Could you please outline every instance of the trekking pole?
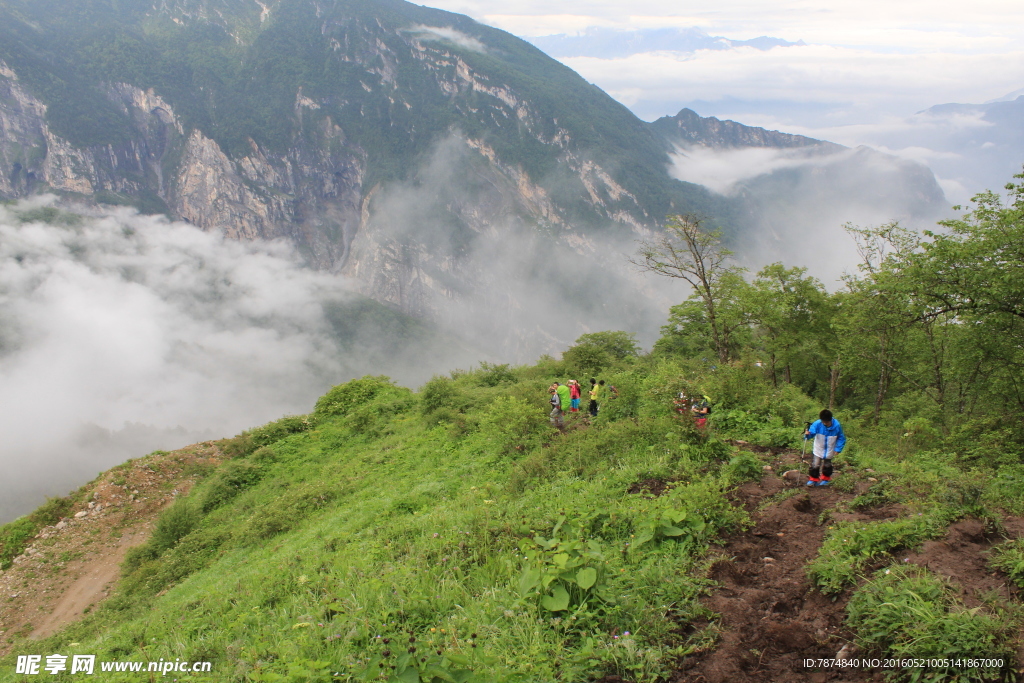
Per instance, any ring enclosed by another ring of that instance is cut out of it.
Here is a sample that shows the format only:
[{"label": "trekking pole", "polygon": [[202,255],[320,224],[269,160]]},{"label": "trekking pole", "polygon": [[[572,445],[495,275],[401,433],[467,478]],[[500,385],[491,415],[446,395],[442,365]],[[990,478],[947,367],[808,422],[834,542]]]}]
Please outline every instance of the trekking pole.
[{"label": "trekking pole", "polygon": [[801,458],[801,463],[805,461],[807,441],[806,436],[806,431],[808,431],[812,423],[809,422],[805,422],[805,432],[804,436],[803,443]]}]

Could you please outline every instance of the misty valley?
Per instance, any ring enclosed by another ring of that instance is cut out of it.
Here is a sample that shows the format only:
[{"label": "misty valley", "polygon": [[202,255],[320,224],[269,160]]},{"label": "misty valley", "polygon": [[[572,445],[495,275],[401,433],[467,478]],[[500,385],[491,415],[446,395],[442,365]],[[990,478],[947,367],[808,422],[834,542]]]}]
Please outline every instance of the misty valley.
[{"label": "misty valley", "polygon": [[[961,163],[924,163],[890,153],[702,116],[687,107],[649,123],[541,49],[563,56],[686,50],[773,50],[804,44],[765,37],[739,42],[694,29],[632,31],[590,30],[530,42],[465,16],[400,0],[0,0],[0,681],[73,680],[93,665],[104,680],[136,680],[165,662],[202,662],[187,680],[481,682],[1012,681],[1024,664],[1024,188],[1012,174],[995,179],[995,141]],[[1015,101],[939,106],[917,115],[906,146],[936,129],[949,149],[965,150],[953,118],[999,143],[998,160],[1022,164]]]}]

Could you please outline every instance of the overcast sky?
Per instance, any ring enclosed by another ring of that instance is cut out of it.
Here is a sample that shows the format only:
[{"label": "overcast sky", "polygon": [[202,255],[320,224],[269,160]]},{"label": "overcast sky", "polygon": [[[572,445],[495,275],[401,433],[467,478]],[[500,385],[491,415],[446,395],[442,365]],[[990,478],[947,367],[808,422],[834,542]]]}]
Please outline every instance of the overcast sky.
[{"label": "overcast sky", "polygon": [[[429,5],[470,15],[480,21],[523,37],[579,32],[590,26],[630,29],[675,26],[700,28],[711,35],[740,40],[766,35],[791,41],[805,41],[806,46],[778,47],[766,52],[750,48],[692,53],[646,53],[619,59],[565,58],[564,62],[648,120],[691,106],[701,114],[735,118],[745,123],[798,132],[831,129],[852,125],[882,125],[936,104],[951,102],[986,102],[1024,87],[1024,3],[1019,0],[914,0],[802,1],[702,0],[686,3],[675,0],[596,0],[555,2],[535,0],[433,0]],[[838,142],[855,143],[865,128],[832,133]]]}]

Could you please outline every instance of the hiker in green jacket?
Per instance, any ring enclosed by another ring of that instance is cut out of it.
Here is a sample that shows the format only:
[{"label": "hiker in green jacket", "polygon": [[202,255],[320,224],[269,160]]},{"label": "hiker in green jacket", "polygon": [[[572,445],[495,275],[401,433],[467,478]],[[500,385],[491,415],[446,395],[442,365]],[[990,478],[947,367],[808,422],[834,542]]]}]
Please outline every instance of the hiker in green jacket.
[{"label": "hiker in green jacket", "polygon": [[556,390],[560,400],[560,407],[563,413],[570,411],[571,407],[571,390],[567,385],[559,383],[558,382]]}]

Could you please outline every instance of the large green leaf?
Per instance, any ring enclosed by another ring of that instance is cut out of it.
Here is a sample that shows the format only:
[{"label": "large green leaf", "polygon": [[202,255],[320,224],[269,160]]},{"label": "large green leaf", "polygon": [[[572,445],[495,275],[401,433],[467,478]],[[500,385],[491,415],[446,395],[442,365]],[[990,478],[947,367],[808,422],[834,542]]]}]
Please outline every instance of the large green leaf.
[{"label": "large green leaf", "polygon": [[448,683],[457,683],[455,678],[446,670],[432,664],[428,664],[425,668],[426,680],[433,682],[434,679],[439,679]]},{"label": "large green leaf", "polygon": [[595,569],[591,567],[586,567],[579,571],[576,576],[576,581],[580,588],[586,590],[592,587],[596,583],[597,577],[597,573]]},{"label": "large green leaf", "polygon": [[637,534],[632,543],[632,547],[636,548],[652,540],[654,536],[654,528],[646,527]]},{"label": "large green leaf", "polygon": [[545,609],[554,612],[566,610],[569,605],[570,597],[568,593],[562,585],[560,584],[555,586],[551,595],[545,596],[542,600],[542,604]]},{"label": "large green leaf", "polygon": [[540,583],[540,571],[535,568],[528,568],[522,572],[519,582],[519,589],[520,595],[524,597]]},{"label": "large green leaf", "polygon": [[403,672],[392,677],[393,679],[402,683],[420,683],[420,678],[418,670],[413,667],[411,667],[404,670]]}]

